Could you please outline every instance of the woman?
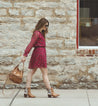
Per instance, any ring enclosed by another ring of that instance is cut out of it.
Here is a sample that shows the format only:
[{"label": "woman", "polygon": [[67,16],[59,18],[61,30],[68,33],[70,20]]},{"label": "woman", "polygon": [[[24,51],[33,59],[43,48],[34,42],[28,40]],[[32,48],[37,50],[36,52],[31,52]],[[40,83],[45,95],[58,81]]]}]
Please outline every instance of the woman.
[{"label": "woman", "polygon": [[27,96],[32,98],[37,96],[32,95],[31,92],[31,88],[30,86],[32,78],[32,75],[36,72],[37,68],[41,68],[40,69],[42,73],[43,80],[45,84],[46,88],[48,92],[48,97],[56,97],[60,95],[58,94],[56,94],[53,89],[50,85],[50,83],[48,77],[47,61],[46,52],[46,47],[45,49],[46,45],[45,40],[46,33],[48,33],[48,31],[49,21],[47,19],[43,18],[41,18],[38,22],[33,32],[33,35],[32,35],[30,43],[29,43],[24,52],[23,56],[21,60],[23,63],[26,59],[26,58],[28,55],[32,47],[34,47],[34,50],[31,56],[28,68],[33,70],[29,71],[31,72],[28,72],[27,78],[26,89],[25,87],[24,97],[28,97]]}]

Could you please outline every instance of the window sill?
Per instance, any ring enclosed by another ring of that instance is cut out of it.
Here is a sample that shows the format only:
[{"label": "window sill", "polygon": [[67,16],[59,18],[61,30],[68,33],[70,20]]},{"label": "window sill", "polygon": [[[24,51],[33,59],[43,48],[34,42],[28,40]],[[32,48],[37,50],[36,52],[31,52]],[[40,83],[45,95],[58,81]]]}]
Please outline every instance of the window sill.
[{"label": "window sill", "polygon": [[98,49],[98,46],[79,46],[79,49],[92,49],[90,50],[94,49]]}]

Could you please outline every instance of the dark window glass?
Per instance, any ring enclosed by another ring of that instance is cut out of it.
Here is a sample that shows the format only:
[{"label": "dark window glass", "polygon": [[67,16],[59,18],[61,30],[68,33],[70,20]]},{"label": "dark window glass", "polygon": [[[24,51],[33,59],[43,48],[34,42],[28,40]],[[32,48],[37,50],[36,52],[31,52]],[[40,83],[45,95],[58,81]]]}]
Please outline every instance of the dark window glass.
[{"label": "dark window glass", "polygon": [[98,0],[80,0],[79,9],[79,46],[98,46]]}]

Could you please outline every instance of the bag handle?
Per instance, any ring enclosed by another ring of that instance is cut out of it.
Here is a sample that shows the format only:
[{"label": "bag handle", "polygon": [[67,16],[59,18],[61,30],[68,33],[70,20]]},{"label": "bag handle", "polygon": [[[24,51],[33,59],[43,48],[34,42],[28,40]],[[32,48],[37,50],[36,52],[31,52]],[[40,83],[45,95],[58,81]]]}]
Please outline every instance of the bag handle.
[{"label": "bag handle", "polygon": [[[7,78],[3,86],[2,91],[3,96],[4,94],[4,89],[9,76],[9,75],[8,73]],[[24,63],[25,62],[20,62],[14,69],[18,67],[21,63],[23,63],[23,70],[22,70],[24,73]]]},{"label": "bag handle", "polygon": [[22,63],[23,63],[23,70],[21,71],[24,71],[24,62],[21,62],[16,66],[18,66]]},{"label": "bag handle", "polygon": [[23,72],[24,70],[24,62],[20,62],[19,65],[18,63],[14,69],[17,69],[15,68],[19,67],[20,64],[23,63]]}]

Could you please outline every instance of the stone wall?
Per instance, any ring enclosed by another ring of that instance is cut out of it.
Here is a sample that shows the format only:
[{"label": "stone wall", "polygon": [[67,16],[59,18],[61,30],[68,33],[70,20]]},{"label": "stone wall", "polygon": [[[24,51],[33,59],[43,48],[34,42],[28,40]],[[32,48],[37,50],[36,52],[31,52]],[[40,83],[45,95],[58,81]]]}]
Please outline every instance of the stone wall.
[{"label": "stone wall", "polygon": [[[27,45],[30,41],[32,34],[32,32],[37,22],[40,18],[44,17],[48,19],[50,23],[49,29],[49,33],[46,35],[47,57],[47,62],[49,79],[52,86],[63,89],[78,88],[92,88],[97,89],[98,87],[98,56],[95,55],[91,57],[92,56],[81,56],[77,55],[76,38],[77,9],[77,0],[0,0],[0,85],[2,85],[3,84],[7,74],[20,62],[21,58],[22,55]],[[36,73],[34,75],[32,79],[32,85],[31,83],[32,88],[40,88],[45,87],[40,70],[38,69]],[[25,66],[24,81],[23,79],[24,84],[20,87],[24,88],[25,85],[27,72],[31,70],[28,69],[28,65],[31,54],[34,48],[33,47],[26,59]],[[18,85],[9,85],[5,87],[8,88],[15,88],[20,86]],[[20,67],[21,69],[22,67],[22,63]],[[0,86],[1,89],[3,87],[1,86]]]}]

